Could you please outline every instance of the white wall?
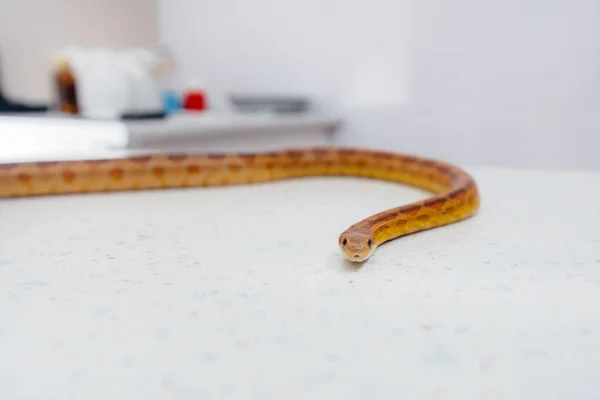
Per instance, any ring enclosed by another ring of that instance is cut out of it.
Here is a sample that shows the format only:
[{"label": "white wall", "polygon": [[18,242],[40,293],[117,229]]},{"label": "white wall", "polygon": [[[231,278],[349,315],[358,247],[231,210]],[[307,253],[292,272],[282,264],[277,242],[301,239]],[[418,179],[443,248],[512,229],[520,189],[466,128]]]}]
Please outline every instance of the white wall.
[{"label": "white wall", "polygon": [[3,89],[12,97],[19,100],[46,101],[52,97],[52,89],[49,77],[52,59],[56,52],[69,45],[107,46],[114,47],[154,45],[158,37],[156,1],[146,0],[0,0],[0,77]]},{"label": "white wall", "polygon": [[[383,94],[383,84],[396,93],[392,98],[405,96],[406,11],[402,1],[375,0],[368,2],[351,2],[339,0],[280,1],[272,0],[227,0],[213,1],[159,0],[161,36],[175,50],[185,77],[197,76],[205,80],[218,92],[275,92],[308,94],[315,97],[321,107],[336,106],[340,98],[351,104],[355,100],[368,101]],[[370,99],[346,99],[363,90],[369,93],[359,95]],[[374,70],[378,70],[380,76],[372,75]],[[387,88],[385,96],[389,97],[390,92]]]},{"label": "white wall", "polygon": [[439,144],[441,154],[449,154],[456,149],[459,156],[469,162],[500,164],[587,167],[600,167],[600,82],[600,3],[596,0],[456,0],[451,2],[439,0],[414,1],[415,19],[412,30],[410,64],[413,93],[410,113],[411,131]]},{"label": "white wall", "polygon": [[277,1],[273,0],[222,0],[218,2],[174,0],[159,0],[161,37],[174,48],[185,74],[201,74],[216,91],[269,91],[305,93],[315,97],[321,107],[343,110],[349,122],[341,138],[342,143],[421,153],[467,164],[479,163],[555,167],[600,167],[600,24],[600,3],[596,0],[395,0],[348,1],[334,0]]}]

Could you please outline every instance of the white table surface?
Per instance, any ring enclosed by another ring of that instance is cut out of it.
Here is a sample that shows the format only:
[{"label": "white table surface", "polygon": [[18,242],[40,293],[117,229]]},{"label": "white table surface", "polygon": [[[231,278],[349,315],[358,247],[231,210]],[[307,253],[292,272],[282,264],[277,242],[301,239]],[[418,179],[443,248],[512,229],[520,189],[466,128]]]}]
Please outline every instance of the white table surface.
[{"label": "white table surface", "polygon": [[344,264],[336,246],[337,235],[354,221],[382,209],[421,198],[424,193],[387,183],[336,178],[299,180],[253,186],[0,201],[0,398],[5,399],[461,399],[600,399],[600,172],[549,172],[483,168],[468,168],[479,181],[483,200],[480,215],[465,222],[399,239],[380,248],[371,260],[358,269]]}]

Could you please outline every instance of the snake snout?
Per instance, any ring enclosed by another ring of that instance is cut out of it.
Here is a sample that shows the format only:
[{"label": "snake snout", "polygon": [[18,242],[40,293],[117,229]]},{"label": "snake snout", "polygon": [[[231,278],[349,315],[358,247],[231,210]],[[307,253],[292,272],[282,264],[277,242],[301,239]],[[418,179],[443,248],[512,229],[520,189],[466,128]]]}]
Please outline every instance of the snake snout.
[{"label": "snake snout", "polygon": [[349,229],[339,236],[339,245],[345,258],[354,262],[360,262],[366,260],[370,256],[374,249],[374,240],[370,232],[366,231]]}]

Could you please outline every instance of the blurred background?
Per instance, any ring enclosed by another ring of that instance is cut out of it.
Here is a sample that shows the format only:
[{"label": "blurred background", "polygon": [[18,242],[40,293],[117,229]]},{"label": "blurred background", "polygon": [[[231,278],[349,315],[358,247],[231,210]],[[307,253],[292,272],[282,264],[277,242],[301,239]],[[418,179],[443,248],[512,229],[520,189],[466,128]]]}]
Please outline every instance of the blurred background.
[{"label": "blurred background", "polygon": [[0,159],[52,157],[59,154],[81,154],[165,149],[230,150],[256,150],[303,145],[331,144],[385,149],[436,157],[461,164],[537,168],[600,168],[600,3],[596,0],[456,0],[451,2],[438,0],[219,0],[0,0]]}]

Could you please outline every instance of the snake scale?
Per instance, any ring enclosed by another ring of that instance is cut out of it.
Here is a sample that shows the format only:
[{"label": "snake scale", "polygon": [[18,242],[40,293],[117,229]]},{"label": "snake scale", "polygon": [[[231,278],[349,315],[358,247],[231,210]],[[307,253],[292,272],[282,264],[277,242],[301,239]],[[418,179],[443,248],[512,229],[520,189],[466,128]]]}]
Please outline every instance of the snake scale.
[{"label": "snake scale", "polygon": [[279,151],[246,153],[158,153],[103,159],[5,163],[0,165],[0,198],[14,198],[34,196],[134,190],[140,190],[245,184],[314,176],[351,176],[391,181],[416,187],[433,192],[430,197],[383,211],[355,223],[339,235],[338,245],[346,259],[356,262],[362,262],[368,259],[381,244],[405,235],[454,223],[476,215],[480,205],[480,196],[476,182],[467,172],[449,163],[413,155],[366,149],[327,147],[287,149]]}]

